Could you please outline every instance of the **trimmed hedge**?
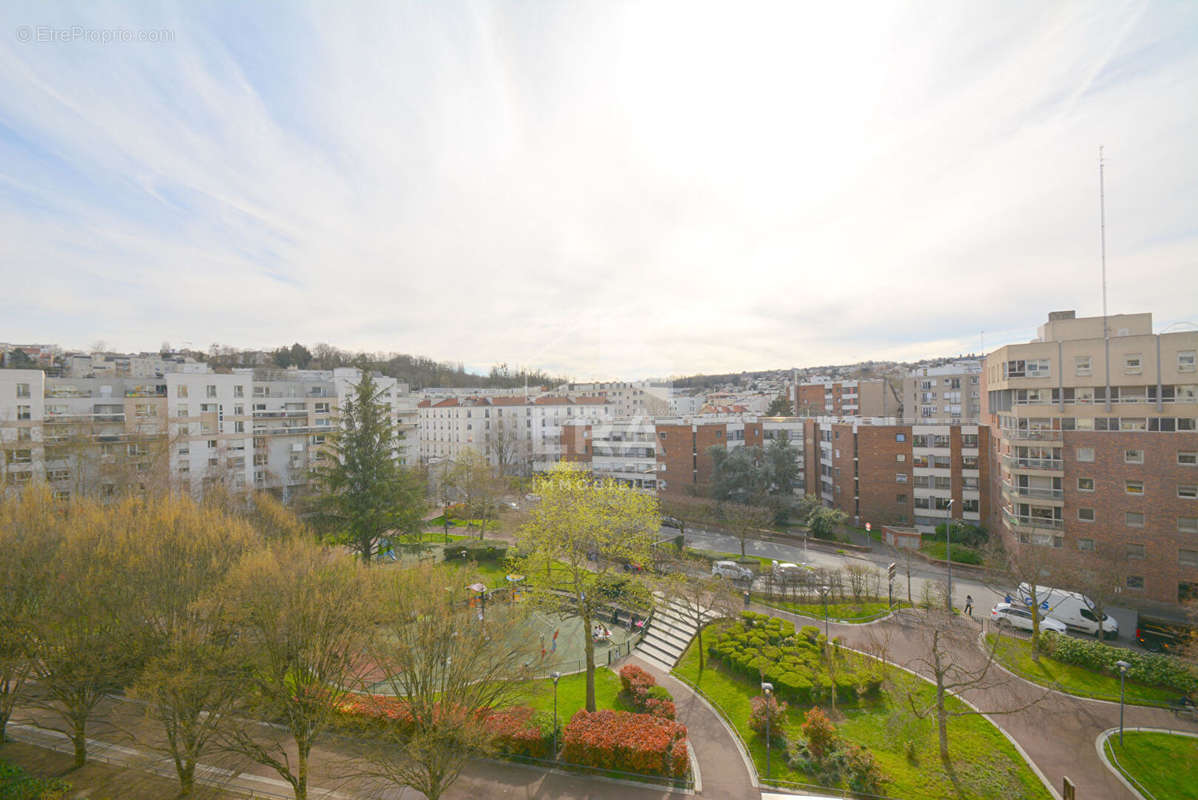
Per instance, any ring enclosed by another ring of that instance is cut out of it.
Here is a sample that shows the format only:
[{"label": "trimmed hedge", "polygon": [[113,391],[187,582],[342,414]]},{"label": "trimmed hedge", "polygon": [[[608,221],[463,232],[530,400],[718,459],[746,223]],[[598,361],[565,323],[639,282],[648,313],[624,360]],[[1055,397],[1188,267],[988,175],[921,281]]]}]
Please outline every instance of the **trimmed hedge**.
[{"label": "trimmed hedge", "polygon": [[625,700],[637,711],[673,720],[676,714],[676,708],[669,691],[663,687],[656,685],[655,680],[651,674],[637,666],[629,664],[622,668],[619,673],[623,689],[622,694]]},{"label": "trimmed hedge", "polygon": [[1081,639],[1045,632],[1044,639],[1048,654],[1058,661],[1117,676],[1119,672],[1115,662],[1122,660],[1131,664],[1126,677],[1140,683],[1173,689],[1185,695],[1198,690],[1198,672],[1176,658],[1166,655],[1114,647],[1092,639]]},{"label": "trimmed hedge", "polygon": [[[552,722],[549,716],[524,706],[479,712],[491,737],[491,744],[499,754],[543,758],[552,758]],[[412,733],[413,719],[407,704],[403,699],[388,696],[355,694],[345,697],[338,706],[340,726],[358,733],[375,734],[387,730],[406,736]]]},{"label": "trimmed hedge", "polygon": [[773,684],[775,692],[782,698],[798,704],[811,705],[829,697],[834,690],[838,700],[849,702],[863,695],[877,696],[881,690],[882,674],[879,664],[850,655],[839,655],[834,677],[829,674],[823,653],[825,641],[817,627],[807,626],[797,633],[792,622],[749,611],[741,613],[741,619],[722,631],[708,646],[709,654],[733,671],[756,683],[763,680]]},{"label": "trimmed hedge", "polygon": [[612,770],[677,778],[684,777],[690,768],[686,739],[686,727],[674,721],[653,715],[607,710],[592,712],[580,709],[571,719],[564,730],[562,760],[570,763]]}]

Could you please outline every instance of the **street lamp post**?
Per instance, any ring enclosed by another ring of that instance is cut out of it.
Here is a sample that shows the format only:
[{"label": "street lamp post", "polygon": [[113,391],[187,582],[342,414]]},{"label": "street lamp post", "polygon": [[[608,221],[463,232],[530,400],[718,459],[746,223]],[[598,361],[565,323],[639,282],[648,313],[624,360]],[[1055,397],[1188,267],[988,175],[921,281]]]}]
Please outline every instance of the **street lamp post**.
[{"label": "street lamp post", "polygon": [[946,603],[948,612],[952,613],[953,609],[952,600],[952,571],[951,548],[951,532],[953,520],[952,515],[952,508],[954,500],[950,499],[947,506],[949,514],[946,524],[946,550],[947,572],[947,592]]},{"label": "street lamp post", "polygon": [[1120,678],[1120,713],[1119,736],[1120,746],[1123,746],[1124,716],[1124,683],[1127,672],[1130,667],[1130,663],[1122,660],[1120,660],[1115,663],[1119,670]]},{"label": "street lamp post", "polygon": [[555,671],[551,673],[554,690],[554,715],[553,738],[553,758],[557,758],[558,724],[557,693],[558,682],[561,676],[561,672]]},{"label": "street lamp post", "polygon": [[767,756],[766,760],[765,775],[768,781],[770,776],[771,740],[771,720],[772,714],[771,699],[773,688],[772,684],[768,682],[762,682],[761,686],[765,699],[765,715]]},{"label": "street lamp post", "polygon": [[825,638],[827,641],[830,637],[829,630],[828,601],[828,596],[830,592],[830,586],[823,584],[818,587],[819,594],[820,594],[824,610],[825,626]]}]

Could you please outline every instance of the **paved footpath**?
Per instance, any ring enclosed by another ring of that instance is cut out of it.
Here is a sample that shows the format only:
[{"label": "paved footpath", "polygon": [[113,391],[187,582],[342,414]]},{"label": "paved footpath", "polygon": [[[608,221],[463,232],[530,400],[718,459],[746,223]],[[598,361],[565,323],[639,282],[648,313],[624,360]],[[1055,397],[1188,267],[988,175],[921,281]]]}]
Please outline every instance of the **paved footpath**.
[{"label": "paved footpath", "polygon": [[[1045,775],[1059,797],[1066,775],[1076,785],[1076,797],[1097,800],[1133,800],[1137,799],[1100,760],[1094,743],[1100,733],[1119,724],[1119,704],[1085,699],[1057,692],[1048,692],[1042,687],[999,669],[985,689],[966,692],[963,697],[983,711],[1000,712],[1034,704],[1017,712],[992,715],[992,721],[1018,742],[1035,766]],[[926,642],[910,616],[898,615],[871,625],[831,624],[831,635],[843,637],[845,645],[867,651],[883,643],[891,661],[920,672],[917,662],[928,655]],[[1198,732],[1198,723],[1177,719],[1169,710],[1129,705],[1125,707],[1125,727],[1157,727]],[[977,669],[986,663],[980,648],[971,646],[954,650],[953,656],[967,668]],[[753,610],[793,620],[798,624],[824,625],[822,621],[768,607],[754,605]],[[969,628],[972,633],[981,633],[978,623],[961,619],[958,623]]]}]

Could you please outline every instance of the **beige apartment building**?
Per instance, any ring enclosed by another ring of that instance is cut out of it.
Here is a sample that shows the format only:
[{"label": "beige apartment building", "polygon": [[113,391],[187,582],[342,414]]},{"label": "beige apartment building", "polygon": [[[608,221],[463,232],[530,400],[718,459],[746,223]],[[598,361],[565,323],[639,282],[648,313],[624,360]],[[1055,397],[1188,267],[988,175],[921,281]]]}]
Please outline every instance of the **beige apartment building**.
[{"label": "beige apartment building", "polygon": [[1089,566],[1091,574],[1114,573],[1125,603],[1178,603],[1198,598],[1198,331],[1153,334],[1151,314],[1120,314],[1104,317],[1077,318],[1069,311],[1052,313],[1033,342],[1003,347],[986,356],[983,372],[983,422],[988,424],[998,468],[992,471],[995,496],[1001,497],[992,515],[992,526],[1014,543],[1060,549],[1063,563]]},{"label": "beige apartment building", "polygon": [[972,359],[940,366],[921,368],[907,375],[903,380],[903,403],[904,417],[923,424],[941,424],[978,423],[981,409],[980,378],[982,366],[980,360]]}]

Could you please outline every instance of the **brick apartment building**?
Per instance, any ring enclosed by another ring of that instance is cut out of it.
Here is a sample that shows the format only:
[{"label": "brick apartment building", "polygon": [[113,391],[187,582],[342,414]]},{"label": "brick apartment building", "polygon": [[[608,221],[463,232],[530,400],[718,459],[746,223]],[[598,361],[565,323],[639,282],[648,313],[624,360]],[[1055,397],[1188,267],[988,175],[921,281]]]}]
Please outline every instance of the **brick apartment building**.
[{"label": "brick apartment building", "polygon": [[993,493],[1002,500],[991,508],[990,524],[1014,545],[1056,548],[1066,563],[1104,570],[1114,567],[1128,602],[1178,603],[1198,598],[1198,332],[1153,334],[1151,314],[1080,318],[1070,311],[1053,313],[1032,342],[1002,347],[986,357],[983,373],[984,421],[988,423],[997,468],[992,474]]},{"label": "brick apartment building", "polygon": [[890,390],[885,381],[880,379],[864,380],[823,380],[791,385],[790,390],[795,413],[801,416],[883,416],[897,412],[897,402],[889,396]]},{"label": "brick apartment building", "polygon": [[983,426],[954,424],[931,425],[902,423],[889,418],[807,419],[806,448],[807,474],[819,477],[810,484],[808,491],[819,495],[826,505],[839,509],[857,523],[909,525],[927,533],[949,518],[981,525],[990,511],[988,435]]}]

